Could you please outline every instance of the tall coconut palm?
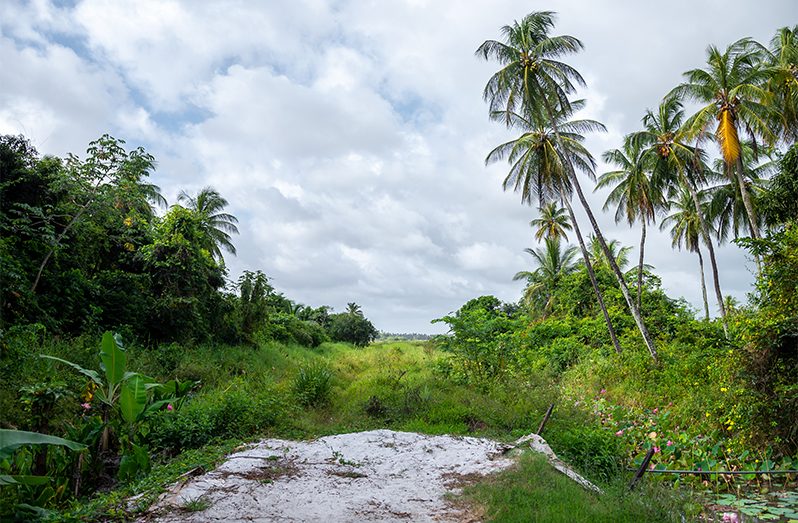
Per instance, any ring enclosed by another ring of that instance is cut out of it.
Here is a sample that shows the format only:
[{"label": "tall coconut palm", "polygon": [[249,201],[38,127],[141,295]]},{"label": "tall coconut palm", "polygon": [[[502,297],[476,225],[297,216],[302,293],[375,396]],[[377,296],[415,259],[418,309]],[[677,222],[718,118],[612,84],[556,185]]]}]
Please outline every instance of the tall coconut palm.
[{"label": "tall coconut palm", "polygon": [[582,144],[584,137],[579,133],[596,128],[603,127],[600,123],[588,120],[568,121],[572,112],[582,107],[584,102],[578,99],[567,109],[562,109],[557,116],[559,127],[564,129],[559,141],[555,140],[554,130],[545,120],[528,118],[512,112],[501,118],[512,126],[523,131],[520,137],[500,145],[490,152],[486,159],[486,164],[506,159],[511,165],[510,171],[503,184],[505,190],[511,187],[522,195],[522,203],[530,203],[535,198],[542,202],[547,198],[558,198],[564,204],[581,250],[588,274],[606,323],[610,337],[617,352],[621,349],[599,288],[586,246],[571,205],[571,181],[566,168],[567,159],[590,175],[594,173],[595,161]]},{"label": "tall coconut palm", "polygon": [[700,229],[709,253],[713,274],[714,289],[719,306],[724,332],[728,334],[728,326],[724,307],[710,225],[705,217],[698,191],[699,187],[704,184],[706,171],[703,151],[697,147],[690,144],[689,134],[684,125],[684,111],[681,102],[677,98],[667,97],[659,106],[656,112],[648,110],[642,120],[643,130],[632,133],[625,140],[645,148],[645,155],[652,164],[652,181],[655,186],[669,188],[678,191],[679,186],[685,188],[690,194],[696,211]]},{"label": "tall coconut palm", "polygon": [[596,190],[607,187],[613,187],[604,205],[604,211],[611,205],[616,205],[615,223],[625,220],[631,227],[638,219],[642,225],[637,280],[637,307],[641,307],[643,280],[645,242],[648,222],[655,222],[657,208],[661,208],[664,202],[662,191],[652,183],[643,148],[638,144],[627,142],[622,149],[616,149],[605,152],[602,157],[606,163],[617,166],[618,170],[607,172],[600,176],[597,183]]},{"label": "tall coconut palm", "polygon": [[[545,116],[554,133],[554,140],[561,150],[565,150],[560,133],[557,115],[572,108],[569,96],[575,89],[575,85],[584,85],[584,80],[574,68],[559,60],[562,56],[579,51],[583,46],[579,40],[571,36],[552,36],[548,33],[554,28],[554,14],[550,12],[533,12],[522,19],[502,28],[504,41],[487,40],[477,49],[476,55],[499,62],[501,69],[489,79],[483,94],[490,105],[492,117],[511,125],[510,118],[512,114],[534,115],[539,118]],[[620,270],[610,258],[610,264],[640,332],[652,357],[657,360],[656,349]],[[563,161],[566,173],[603,249],[607,251],[606,242],[583,192],[577,176],[577,169],[569,157],[564,157]]]},{"label": "tall coconut palm", "polygon": [[575,270],[576,266],[574,259],[577,254],[577,248],[570,246],[563,247],[558,237],[546,237],[543,248],[534,249],[528,248],[524,250],[535,259],[536,267],[533,271],[523,271],[516,273],[512,280],[527,280],[527,286],[524,292],[523,300],[528,306],[538,308],[545,317],[554,305],[555,292],[561,279]]},{"label": "tall coconut palm", "polygon": [[[683,245],[688,251],[696,253],[699,259],[701,287],[705,314],[705,318],[709,321],[709,309],[705,279],[703,258],[700,247],[702,232],[701,220],[695,206],[691,192],[686,187],[681,186],[676,194],[667,201],[666,206],[672,212],[663,218],[660,224],[661,231],[670,226],[670,233],[672,240],[672,246],[681,249]],[[704,196],[708,193],[700,193]]]},{"label": "tall coconut palm", "polygon": [[239,234],[237,226],[238,220],[234,215],[223,212],[228,203],[213,187],[205,187],[194,196],[189,195],[186,191],[181,191],[178,197],[178,201],[185,202],[187,207],[200,215],[201,226],[206,240],[205,248],[219,261],[223,261],[223,256],[220,249],[222,247],[235,256],[236,250],[232,243],[230,234]]},{"label": "tall coconut palm", "polygon": [[712,127],[725,164],[725,169],[730,178],[737,181],[751,226],[752,237],[759,238],[755,208],[745,185],[741,156],[741,135],[745,132],[753,140],[761,139],[768,143],[774,143],[777,137],[769,127],[770,111],[768,105],[769,94],[764,87],[769,75],[761,63],[765,50],[759,43],[745,37],[730,45],[722,53],[715,45],[707,48],[707,64],[705,69],[694,69],[684,73],[686,81],[672,90],[671,95],[705,104],[685,124],[689,136],[701,138]]},{"label": "tall coconut palm", "polygon": [[558,206],[556,202],[552,201],[539,207],[540,217],[530,221],[530,226],[536,229],[535,238],[539,243],[544,238],[568,239],[566,231],[573,230],[565,209]]},{"label": "tall coconut palm", "polygon": [[779,133],[785,142],[790,143],[798,140],[798,25],[780,28],[771,41],[766,65],[769,76],[767,88],[773,97],[772,101],[775,111]]}]

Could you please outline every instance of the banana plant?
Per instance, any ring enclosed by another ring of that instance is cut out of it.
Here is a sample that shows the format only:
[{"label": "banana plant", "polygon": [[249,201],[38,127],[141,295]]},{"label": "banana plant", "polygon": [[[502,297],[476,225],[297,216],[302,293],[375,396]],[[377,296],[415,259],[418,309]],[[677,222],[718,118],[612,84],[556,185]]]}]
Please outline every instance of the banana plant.
[{"label": "banana plant", "polygon": [[[129,477],[137,471],[149,469],[149,456],[145,449],[135,444],[135,435],[142,421],[153,412],[174,401],[177,394],[183,390],[176,382],[163,385],[145,375],[127,370],[127,356],[120,336],[107,332],[103,335],[99,354],[100,364],[100,372],[86,368],[63,359],[47,355],[41,357],[65,364],[73,368],[90,379],[96,387],[93,396],[101,402],[102,419],[104,426],[100,438],[99,448],[101,455],[109,450],[113,422],[120,420],[127,430],[120,430],[118,434],[120,446],[123,454],[120,464],[120,476]],[[152,399],[159,392],[157,401]]]},{"label": "banana plant", "polygon": [[[20,447],[28,445],[54,445],[63,446],[75,451],[81,451],[85,449],[86,445],[49,435],[34,432],[0,429],[0,465],[10,459],[15,451]],[[13,485],[23,485],[32,486],[46,484],[51,480],[49,476],[0,474],[0,486]]]}]

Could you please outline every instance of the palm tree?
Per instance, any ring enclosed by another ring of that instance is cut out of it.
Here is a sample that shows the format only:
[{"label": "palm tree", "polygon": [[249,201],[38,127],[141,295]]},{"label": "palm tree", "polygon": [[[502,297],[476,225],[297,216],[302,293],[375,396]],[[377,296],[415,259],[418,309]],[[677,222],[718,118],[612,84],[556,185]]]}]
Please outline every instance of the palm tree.
[{"label": "palm tree", "polygon": [[[624,269],[629,265],[629,254],[632,248],[629,246],[621,246],[619,240],[611,239],[607,244],[612,258],[619,268]],[[589,238],[589,243],[590,259],[595,267],[599,267],[604,266],[609,267],[610,264],[606,254],[595,236],[591,235]]]},{"label": "palm tree", "polygon": [[[489,101],[492,119],[503,119],[508,126],[512,125],[510,120],[512,115],[520,113],[529,118],[541,119],[545,116],[554,134],[554,141],[560,151],[566,151],[558,124],[558,115],[565,114],[570,116],[571,104],[568,95],[575,91],[575,84],[584,85],[584,80],[574,68],[560,61],[560,57],[579,51],[583,46],[579,40],[571,36],[550,36],[549,32],[554,28],[554,14],[550,12],[533,12],[522,19],[502,28],[504,41],[487,40],[477,49],[476,54],[486,59],[494,59],[500,63],[501,69],[490,78],[483,93],[484,98]],[[594,232],[606,252],[606,243],[580,185],[571,156],[563,156],[562,161],[566,175],[588,217]],[[656,361],[658,355],[646,328],[639,310],[632,299],[621,271],[610,258],[610,263],[632,314],[650,353]],[[574,225],[574,214],[569,210]]]},{"label": "palm tree", "polygon": [[698,192],[698,187],[705,182],[704,152],[688,143],[688,134],[683,124],[684,112],[681,102],[674,97],[666,97],[655,112],[648,110],[642,120],[644,130],[635,132],[626,137],[626,141],[644,147],[647,160],[652,162],[652,182],[657,187],[669,188],[678,192],[680,186],[690,193],[699,222],[699,228],[708,250],[713,273],[714,288],[720,311],[724,332],[728,334],[728,329],[714,248],[712,242],[710,226],[705,218]]},{"label": "palm tree", "polygon": [[510,172],[504,181],[503,188],[513,187],[515,191],[522,193],[522,203],[530,203],[535,196],[542,202],[547,198],[559,198],[566,208],[574,231],[581,249],[587,270],[612,341],[617,353],[621,350],[594,273],[587,249],[570,203],[571,193],[570,179],[566,173],[565,158],[570,158],[573,165],[579,166],[589,175],[593,174],[596,162],[582,144],[584,138],[579,132],[603,127],[600,123],[589,120],[575,121],[567,120],[572,112],[581,108],[585,102],[579,100],[572,103],[570,109],[561,110],[558,114],[558,123],[563,132],[559,141],[555,140],[554,132],[544,119],[528,119],[513,112],[502,118],[512,126],[521,128],[523,134],[518,138],[497,146],[487,155],[486,164],[505,159],[511,164]]},{"label": "palm tree", "polygon": [[222,212],[228,204],[227,200],[221,197],[217,191],[208,186],[202,189],[196,196],[192,197],[185,191],[181,191],[178,197],[178,201],[186,203],[188,208],[199,214],[201,222],[201,228],[207,241],[205,246],[219,262],[224,260],[220,248],[222,247],[234,256],[237,251],[232,243],[230,234],[239,234],[237,226],[238,220],[235,216]]},{"label": "palm tree", "polygon": [[346,313],[352,315],[363,316],[363,313],[360,305],[359,305],[354,302],[348,302],[347,305]]},{"label": "palm tree", "polygon": [[539,242],[545,237],[547,238],[568,239],[566,231],[573,230],[565,209],[560,207],[553,200],[539,208],[540,218],[533,219],[530,223],[531,227],[536,228],[535,239]]},{"label": "palm tree", "polygon": [[759,65],[765,49],[755,41],[745,38],[732,44],[723,52],[713,45],[707,49],[707,69],[694,69],[684,73],[686,81],[672,90],[670,95],[706,104],[685,123],[689,137],[703,137],[706,131],[717,122],[714,134],[723,158],[727,175],[738,183],[751,227],[752,237],[759,238],[756,215],[748,190],[745,186],[741,156],[741,134],[744,130],[752,140],[763,139],[768,143],[775,143],[776,137],[768,125],[771,114],[767,105],[768,93],[764,87],[768,77],[767,70]]},{"label": "palm tree", "polygon": [[784,27],[779,29],[771,41],[766,63],[767,71],[769,75],[767,87],[773,98],[773,104],[776,109],[777,117],[777,127],[783,140],[788,143],[798,141],[798,25],[791,27]]},{"label": "palm tree", "polygon": [[654,222],[657,209],[662,207],[664,199],[661,189],[652,184],[649,170],[646,164],[644,151],[640,145],[627,142],[622,149],[616,149],[605,152],[602,157],[605,162],[617,166],[618,170],[608,172],[599,177],[596,189],[614,186],[605,203],[604,210],[609,208],[610,204],[616,204],[615,223],[626,220],[631,227],[636,220],[640,220],[642,227],[637,279],[637,307],[641,307],[643,280],[645,242],[648,222]]},{"label": "palm tree", "polygon": [[549,312],[554,304],[555,292],[562,277],[571,273],[577,268],[574,259],[577,254],[577,248],[570,246],[563,247],[559,238],[555,237],[547,237],[543,248],[534,250],[530,248],[524,250],[535,259],[537,266],[534,271],[523,271],[516,273],[512,280],[527,280],[527,286],[524,292],[523,300],[528,306],[537,308],[542,311],[544,316]]},{"label": "palm tree", "polygon": [[[717,185],[707,190],[713,195],[709,209],[709,216],[716,225],[717,237],[720,244],[726,242],[731,234],[736,240],[745,234],[743,232],[747,227],[750,233],[750,226],[738,185],[727,180],[727,182]],[[758,165],[754,158],[753,147],[749,144],[743,144],[742,151],[745,184],[748,191],[753,196],[755,204],[759,195],[763,190],[767,177],[777,169],[775,162],[769,160]],[[721,174],[723,167],[723,159],[717,159],[713,166],[714,178],[722,180],[726,178]],[[757,226],[763,226],[762,216],[758,216]]]},{"label": "palm tree", "polygon": [[676,196],[668,200],[666,204],[668,209],[674,211],[662,219],[660,226],[661,231],[671,225],[670,233],[672,240],[672,246],[681,249],[683,245],[689,252],[696,252],[699,259],[701,285],[705,314],[705,318],[709,321],[709,308],[704,273],[704,267],[703,258],[700,247],[700,242],[702,226],[699,214],[696,210],[691,192],[683,185]]}]

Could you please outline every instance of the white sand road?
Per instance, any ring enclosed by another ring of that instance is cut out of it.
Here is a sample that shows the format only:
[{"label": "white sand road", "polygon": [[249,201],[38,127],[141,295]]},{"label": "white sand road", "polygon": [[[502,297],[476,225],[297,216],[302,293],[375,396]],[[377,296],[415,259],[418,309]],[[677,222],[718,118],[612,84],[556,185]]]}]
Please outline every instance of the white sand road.
[{"label": "white sand road", "polygon": [[215,470],[174,485],[140,520],[154,522],[367,522],[479,521],[479,516],[447,500],[444,494],[457,491],[464,482],[510,467],[515,461],[504,454],[509,446],[491,440],[468,437],[434,436],[385,430],[336,435],[309,441],[264,440],[229,456],[223,464]]},{"label": "white sand road", "polygon": [[507,451],[522,445],[544,455],[555,468],[586,488],[600,494],[601,490],[575,472],[557,457],[543,438],[534,433],[519,439],[512,446],[487,439],[452,436],[434,436],[387,430],[334,435],[311,441],[264,440],[228,456],[225,462],[215,470],[177,483],[162,496],[139,521],[144,522],[424,522],[430,521],[472,523],[481,520],[479,512],[448,500],[445,494],[458,492],[463,485],[512,466],[515,462]]}]

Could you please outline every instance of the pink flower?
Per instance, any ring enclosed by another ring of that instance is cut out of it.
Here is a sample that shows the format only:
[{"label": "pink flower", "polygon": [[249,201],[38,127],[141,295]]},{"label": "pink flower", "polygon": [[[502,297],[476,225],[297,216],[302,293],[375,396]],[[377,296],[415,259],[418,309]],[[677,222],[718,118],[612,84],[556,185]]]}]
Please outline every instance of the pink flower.
[{"label": "pink flower", "polygon": [[654,446],[654,453],[657,454],[655,453],[660,453],[661,450],[660,447],[656,446]]},{"label": "pink flower", "polygon": [[89,403],[82,403],[81,406],[84,410],[90,410],[91,408],[91,404]]},{"label": "pink flower", "polygon": [[658,412],[658,408],[654,408],[653,410],[653,414],[657,414]]},{"label": "pink flower", "polygon": [[601,389],[600,394],[604,394],[606,393],[606,389]]},{"label": "pink flower", "polygon": [[722,516],[722,521],[725,523],[738,523],[739,519],[738,518],[738,514],[735,512],[724,512]]},{"label": "pink flower", "polygon": [[669,447],[674,445],[674,442],[670,440],[669,439],[665,445]]},{"label": "pink flower", "polygon": [[167,411],[173,411],[174,409],[172,404],[171,403],[166,405],[168,406],[166,407]]},{"label": "pink flower", "polygon": [[624,432],[622,428],[621,430],[618,431],[614,434],[617,436],[622,436]]}]

